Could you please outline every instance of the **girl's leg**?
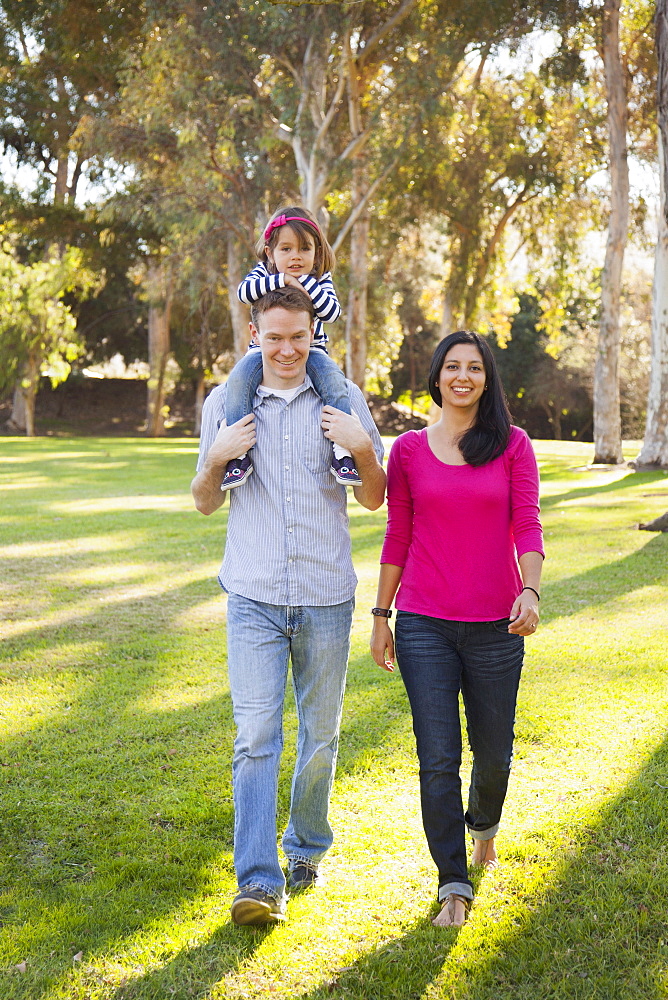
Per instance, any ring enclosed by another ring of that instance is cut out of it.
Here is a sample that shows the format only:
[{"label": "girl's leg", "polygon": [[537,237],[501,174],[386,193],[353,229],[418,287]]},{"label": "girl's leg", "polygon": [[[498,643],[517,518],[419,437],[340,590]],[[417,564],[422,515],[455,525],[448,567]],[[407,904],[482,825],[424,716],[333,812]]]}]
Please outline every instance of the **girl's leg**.
[{"label": "girl's leg", "polygon": [[350,415],[351,410],[346,380],[343,373],[333,360],[322,348],[312,347],[309,352],[306,369],[317,393],[321,397],[323,404],[332,406]]},{"label": "girl's leg", "polygon": [[227,379],[226,412],[226,422],[229,426],[252,412],[254,397],[262,377],[262,355],[260,349],[250,350],[234,367]]},{"label": "girl's leg", "polygon": [[[351,410],[346,381],[342,371],[322,348],[312,347],[309,353],[306,368],[316,391],[325,405],[330,405],[350,415]],[[339,482],[345,485],[361,485],[361,480],[356,469],[351,455],[347,450],[334,443],[331,471]]]},{"label": "girl's leg", "polygon": [[[254,397],[262,378],[262,359],[261,350],[251,350],[234,366],[227,380],[226,413],[226,422],[228,426],[236,422],[252,411]],[[220,489],[226,490],[242,485],[253,471],[252,461],[245,452],[237,458],[229,461]]]},{"label": "girl's leg", "polygon": [[473,899],[473,889],[467,871],[464,816],[459,772],[461,761],[461,732],[459,714],[459,695],[462,667],[457,641],[464,624],[398,611],[395,640],[398,663],[411,705],[420,769],[420,786],[423,824],[429,848],[438,870],[439,902],[454,893],[466,900]]}]

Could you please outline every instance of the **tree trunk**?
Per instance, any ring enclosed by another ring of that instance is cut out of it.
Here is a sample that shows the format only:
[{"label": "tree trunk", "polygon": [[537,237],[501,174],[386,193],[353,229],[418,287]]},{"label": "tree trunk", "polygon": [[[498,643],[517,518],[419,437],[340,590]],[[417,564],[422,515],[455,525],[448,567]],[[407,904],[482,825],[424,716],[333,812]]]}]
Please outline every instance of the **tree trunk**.
[{"label": "tree trunk", "polygon": [[594,436],[595,450],[594,463],[615,464],[623,461],[622,450],[619,381],[620,325],[620,292],[623,262],[628,230],[629,200],[629,186],[626,135],[627,121],[627,104],[625,78],[619,47],[619,14],[620,0],[605,0],[603,15],[603,53],[607,98],[607,115],[610,151],[611,206],[605,260],[601,282],[601,316],[594,379]]},{"label": "tree trunk", "polygon": [[660,207],[654,272],[650,380],[648,399],[645,435],[642,448],[635,463],[636,467],[668,468],[668,214],[667,192],[668,186],[666,177],[668,144],[668,0],[658,0],[656,14],[656,48],[658,59],[658,113],[659,125],[658,144],[660,183]]},{"label": "tree trunk", "polygon": [[22,432],[31,437],[35,435],[35,408],[36,396],[39,384],[41,358],[39,351],[31,350],[23,366],[21,377],[16,384],[14,392],[12,413],[8,421],[9,427]]},{"label": "tree trunk", "polygon": [[446,284],[443,295],[443,308],[440,329],[440,336],[442,340],[451,333],[454,332],[452,302],[449,286]]},{"label": "tree trunk", "polygon": [[166,366],[169,354],[169,328],[171,301],[171,278],[166,265],[152,258],[149,262],[147,280],[149,299],[148,335],[149,361],[149,378],[147,388],[147,410],[146,433],[149,437],[165,436],[164,418],[165,385]]},{"label": "tree trunk", "polygon": [[[366,370],[367,347],[366,324],[368,277],[368,249],[370,222],[369,210],[365,208],[351,230],[349,295],[346,319],[346,375],[364,391]],[[364,196],[366,180],[366,163],[362,157],[354,162],[352,184],[353,206]]]},{"label": "tree trunk", "polygon": [[239,360],[246,353],[250,339],[248,324],[248,316],[246,308],[240,301],[237,294],[237,289],[243,277],[240,264],[240,250],[238,241],[230,230],[227,235],[227,274],[228,304],[232,326],[235,362]]},{"label": "tree trunk", "polygon": [[668,511],[659,517],[648,523],[639,523],[639,529],[642,530],[668,532]]},{"label": "tree trunk", "polygon": [[197,375],[195,385],[195,416],[194,435],[199,436],[201,432],[202,416],[202,410],[205,399],[205,379],[203,371],[199,371]]},{"label": "tree trunk", "polygon": [[[357,217],[351,231],[349,295],[346,319],[346,375],[364,391],[367,353],[366,322],[368,278],[368,248],[370,224],[368,201],[368,157],[363,147],[352,157],[351,200],[351,210]],[[348,48],[347,84],[348,90],[348,109],[350,133],[354,139],[362,134],[362,106],[361,97],[362,85],[356,61]],[[363,201],[364,206],[357,216],[356,210]]]}]

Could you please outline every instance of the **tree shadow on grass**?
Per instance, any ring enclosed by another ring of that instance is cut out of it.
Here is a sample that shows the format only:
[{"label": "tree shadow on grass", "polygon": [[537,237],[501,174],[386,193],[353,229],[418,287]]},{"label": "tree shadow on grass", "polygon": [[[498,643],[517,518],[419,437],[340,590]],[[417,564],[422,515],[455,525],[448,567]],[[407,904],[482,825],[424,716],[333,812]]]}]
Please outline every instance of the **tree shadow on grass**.
[{"label": "tree shadow on grass", "polygon": [[[503,870],[483,877],[483,887],[468,923],[461,932],[435,930],[426,918],[418,921],[405,936],[388,942],[337,973],[315,989],[299,995],[299,1000],[326,1000],[338,996],[363,1000],[420,1000],[424,997],[455,997],[459,1000],[639,1000],[665,1000],[668,968],[668,911],[665,904],[668,858],[665,848],[668,836],[668,739],[614,801],[600,810],[593,824],[583,814],[570,817],[549,835],[536,831],[549,850],[552,834],[559,844],[560,867],[546,885],[531,876],[531,854],[525,855],[521,873],[504,877]],[[505,905],[513,908],[507,917],[503,912]]]},{"label": "tree shadow on grass", "polygon": [[[194,920],[193,909],[205,912],[219,899],[224,899],[224,921],[235,884],[232,862],[231,754],[235,729],[226,685],[222,626],[212,632],[213,644],[193,650],[192,637],[177,631],[164,633],[152,599],[132,603],[133,615],[145,605],[144,625],[134,635],[114,640],[112,630],[97,635],[106,645],[102,664],[80,666],[81,684],[72,700],[23,732],[0,741],[0,780],[4,786],[0,833],[5,846],[0,907],[8,906],[4,949],[13,964],[28,957],[28,974],[0,973],[0,995],[3,979],[12,996],[36,1000],[67,979],[72,955],[83,949],[87,961],[120,962],[147,925],[163,924],[174,913],[180,922]],[[384,684],[373,670],[356,670],[354,705],[346,710],[339,774],[351,773],[390,740],[396,726],[404,730],[407,705],[398,698],[398,686]],[[201,951],[202,977],[209,961],[218,978],[249,953],[245,944],[224,934]],[[211,665],[202,672],[222,675],[209,693],[199,673],[192,703],[170,705],[170,692],[188,691],[188,664],[195,655]],[[279,786],[279,830],[287,819],[295,740],[286,748]],[[65,643],[72,638],[46,628],[26,640]],[[100,613],[86,623],[94,631],[108,628],[108,615]],[[187,603],[201,596],[200,584],[185,588]],[[289,707],[285,729],[294,733],[296,719]],[[188,961],[182,963],[188,980]],[[175,670],[183,663],[183,677]]]},{"label": "tree shadow on grass", "polygon": [[268,934],[273,933],[273,928],[246,928],[242,930],[227,922],[200,944],[180,951],[174,958],[161,967],[146,974],[127,981],[110,994],[110,1000],[135,1000],[151,998],[176,998],[204,997],[226,975],[242,966],[263,942]]},{"label": "tree shadow on grass", "polygon": [[[574,486],[565,492],[541,497],[541,507],[545,509],[556,506],[565,502],[585,499],[599,494],[612,493],[633,487],[637,487],[657,481],[666,482],[665,474],[659,471],[642,473],[632,471],[620,479],[611,482],[593,486]],[[550,477],[546,477],[547,482]]]},{"label": "tree shadow on grass", "polygon": [[580,612],[584,607],[602,605],[638,589],[668,582],[668,536],[658,535],[651,538],[639,549],[616,561],[598,565],[579,574],[542,585],[542,595],[544,599],[542,621],[547,623],[556,618]]}]

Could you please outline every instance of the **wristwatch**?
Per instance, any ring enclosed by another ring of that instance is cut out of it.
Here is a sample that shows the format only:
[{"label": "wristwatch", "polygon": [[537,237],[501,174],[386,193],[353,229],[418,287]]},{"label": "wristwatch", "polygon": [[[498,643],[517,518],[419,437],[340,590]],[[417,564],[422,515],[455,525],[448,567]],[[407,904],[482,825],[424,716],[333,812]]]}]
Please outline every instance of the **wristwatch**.
[{"label": "wristwatch", "polygon": [[388,619],[392,617],[392,610],[376,607],[371,609],[371,614],[375,616],[387,618]]}]

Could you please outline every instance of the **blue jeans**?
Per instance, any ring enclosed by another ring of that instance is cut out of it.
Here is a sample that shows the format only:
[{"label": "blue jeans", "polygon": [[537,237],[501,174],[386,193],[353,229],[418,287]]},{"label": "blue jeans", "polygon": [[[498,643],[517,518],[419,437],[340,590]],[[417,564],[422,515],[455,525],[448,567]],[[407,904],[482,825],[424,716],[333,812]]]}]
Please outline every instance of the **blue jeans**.
[{"label": "blue jeans", "polygon": [[[396,626],[396,655],[410,702],[419,761],[422,816],[428,845],[438,870],[440,900],[450,891],[473,899],[473,888],[467,874],[465,824],[476,839],[486,840],[496,836],[506,793],[512,758],[516,701],[524,653],[524,638],[507,632],[509,618],[494,622],[456,622],[398,610]],[[462,742],[459,711],[459,691],[463,696],[469,744],[474,758],[466,813],[463,809],[460,776]]]},{"label": "blue jeans", "polygon": [[[227,380],[226,413],[226,421],[229,426],[252,412],[254,397],[262,378],[262,356],[259,347],[251,350],[234,366]],[[350,403],[344,374],[324,350],[318,347],[312,347],[309,352],[306,368],[315,390],[322,400],[324,405],[330,405],[350,415]]]},{"label": "blue jeans", "polygon": [[280,900],[285,893],[285,878],[278,859],[276,822],[279,766],[283,743],[283,707],[290,658],[298,721],[297,757],[292,782],[290,819],[281,844],[290,866],[301,859],[317,866],[334,839],[327,817],[330,793],[335,770],[354,600],[326,607],[295,607],[267,604],[229,593],[228,600],[228,671],[237,734],[234,747],[233,782],[235,815],[234,862],[239,888],[257,887]]}]

